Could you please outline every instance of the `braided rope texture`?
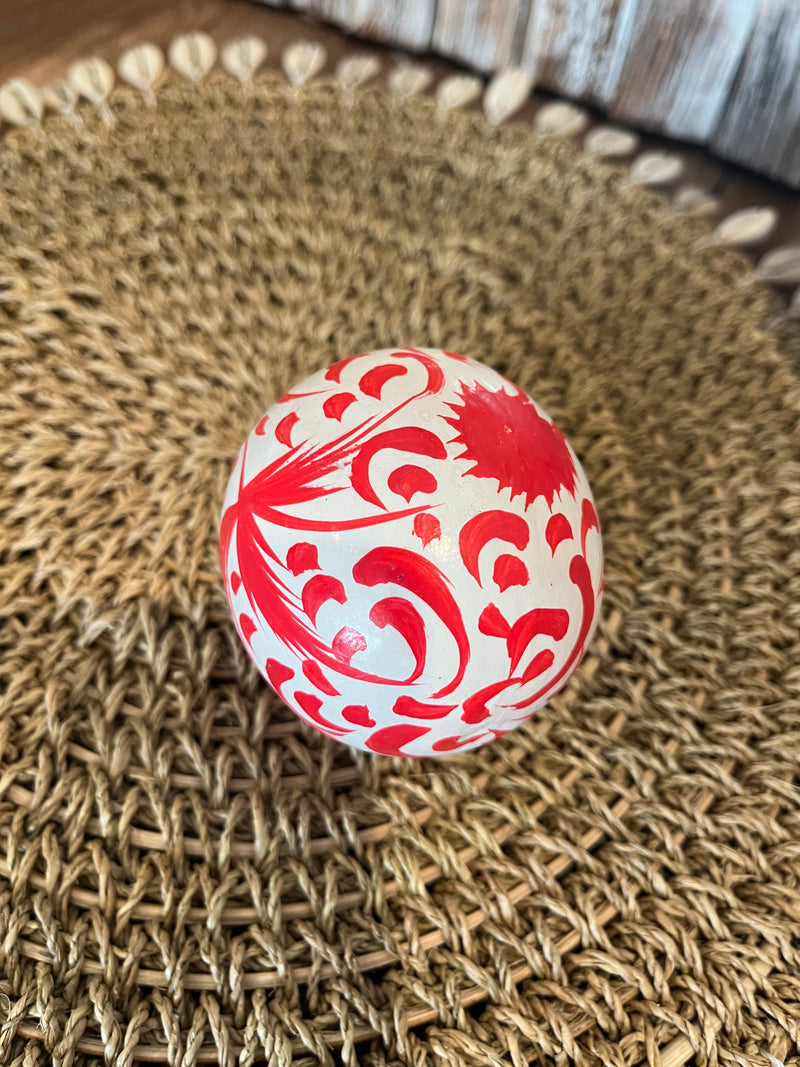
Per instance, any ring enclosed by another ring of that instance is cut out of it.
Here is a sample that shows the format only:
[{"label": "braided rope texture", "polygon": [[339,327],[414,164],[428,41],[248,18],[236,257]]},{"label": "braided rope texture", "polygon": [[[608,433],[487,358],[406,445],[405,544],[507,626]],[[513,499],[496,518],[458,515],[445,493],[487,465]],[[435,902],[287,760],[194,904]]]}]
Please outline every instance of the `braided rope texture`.
[{"label": "braided rope texture", "polygon": [[[800,394],[795,360],[763,328],[770,294],[736,284],[748,267],[738,252],[696,246],[706,224],[669,215],[663,201],[562,140],[538,140],[514,125],[491,130],[477,113],[438,115],[432,101],[363,90],[349,107],[325,80],[293,93],[273,74],[248,90],[219,73],[200,85],[168,81],[154,110],[124,88],[112,95],[113,129],[86,110],[81,130],[49,117],[43,135],[15,130],[0,144],[0,577],[0,1062],[14,1066],[166,1064],[517,1067],[524,1064],[796,1064],[800,1025]],[[525,727],[478,751],[433,762],[365,756],[313,733],[280,704],[251,666],[230,623],[217,568],[216,526],[224,485],[239,444],[265,408],[302,376],[355,351],[409,344],[448,348],[485,361],[525,387],[557,420],[583,459],[603,521],[607,571],[603,621],[591,651],[567,690]]]}]

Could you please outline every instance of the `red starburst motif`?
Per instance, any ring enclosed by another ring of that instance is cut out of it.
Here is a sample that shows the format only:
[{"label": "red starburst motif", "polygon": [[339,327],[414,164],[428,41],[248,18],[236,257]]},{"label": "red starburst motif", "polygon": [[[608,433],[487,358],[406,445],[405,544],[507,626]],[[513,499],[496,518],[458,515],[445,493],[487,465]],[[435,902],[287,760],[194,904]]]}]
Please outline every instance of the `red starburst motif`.
[{"label": "red starburst motif", "polygon": [[441,416],[459,433],[452,441],[465,447],[457,458],[472,461],[473,466],[463,473],[476,477],[497,480],[500,489],[510,488],[512,501],[518,494],[526,494],[526,508],[539,496],[544,496],[550,507],[562,488],[574,496],[576,481],[575,466],[564,437],[555,425],[541,416],[532,402],[521,391],[510,394],[503,390],[491,391],[477,381],[473,385],[462,383],[460,395],[462,405],[448,404],[456,417]]}]

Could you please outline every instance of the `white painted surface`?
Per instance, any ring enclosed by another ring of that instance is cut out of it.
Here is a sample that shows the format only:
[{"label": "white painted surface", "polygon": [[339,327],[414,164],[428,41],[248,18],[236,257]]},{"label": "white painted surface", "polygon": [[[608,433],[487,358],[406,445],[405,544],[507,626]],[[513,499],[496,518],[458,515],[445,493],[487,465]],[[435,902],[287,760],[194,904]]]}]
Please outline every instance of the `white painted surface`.
[{"label": "white painted surface", "polygon": [[522,64],[534,74],[537,84],[572,97],[583,99],[605,107],[614,99],[622,72],[640,0],[534,0],[522,56]]}]

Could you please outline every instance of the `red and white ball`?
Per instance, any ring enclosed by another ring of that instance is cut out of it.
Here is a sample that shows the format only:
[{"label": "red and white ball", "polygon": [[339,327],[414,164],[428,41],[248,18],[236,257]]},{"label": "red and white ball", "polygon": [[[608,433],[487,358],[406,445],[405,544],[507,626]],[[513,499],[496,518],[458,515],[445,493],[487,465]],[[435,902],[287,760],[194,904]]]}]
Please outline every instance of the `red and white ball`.
[{"label": "red and white ball", "polygon": [[269,409],[250,433],[234,465],[224,501],[220,533],[221,567],[231,612],[246,649],[277,693],[309,726],[357,748],[390,755],[426,756],[477,747],[517,727],[563,687],[581,660],[597,622],[602,587],[603,557],[598,520],[587,478],[565,437],[533,400],[505,378],[480,363],[444,351],[392,349],[354,356],[311,376]]}]

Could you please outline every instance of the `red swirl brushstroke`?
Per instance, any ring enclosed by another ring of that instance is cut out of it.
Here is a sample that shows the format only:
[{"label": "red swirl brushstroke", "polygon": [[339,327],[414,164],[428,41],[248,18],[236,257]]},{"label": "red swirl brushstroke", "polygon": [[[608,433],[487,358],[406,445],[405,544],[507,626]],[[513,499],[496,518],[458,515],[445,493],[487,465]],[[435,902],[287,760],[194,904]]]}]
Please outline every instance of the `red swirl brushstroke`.
[{"label": "red swirl brushstroke", "polygon": [[[397,414],[412,401],[441,388],[444,380],[443,373],[434,360],[424,354],[412,350],[394,354],[421,361],[428,371],[428,387],[396,404],[393,408],[366,419],[360,424],[342,433],[338,438],[313,446],[301,445],[290,447],[288,452],[276,458],[261,470],[245,485],[244,478],[247,444],[241,457],[239,498],[226,513],[243,511],[244,505],[259,508],[259,515],[263,520],[292,528],[317,530],[352,529],[385,520],[381,518],[355,519],[347,523],[321,523],[299,519],[278,510],[282,505],[303,503],[338,490],[338,488],[319,484],[325,477],[334,473],[344,459],[361,451],[379,426]],[[430,446],[437,458],[446,454],[444,446],[436,435],[426,431]],[[337,381],[343,367],[360,355],[331,367],[325,376]],[[397,519],[405,514],[416,514],[417,509],[394,514]],[[239,516],[235,513],[228,521],[232,523]],[[432,455],[426,450],[423,454]]]},{"label": "red swirl brushstroke", "polygon": [[[409,403],[424,396],[435,395],[442,391],[445,381],[445,376],[443,371],[436,360],[420,350],[414,349],[394,350],[389,354],[389,358],[413,360],[421,364],[426,373],[426,384],[421,390],[402,401],[394,410],[395,412]],[[340,384],[343,371],[355,360],[362,358],[372,353],[362,353],[340,361],[327,369],[325,373],[325,379]]]},{"label": "red swirl brushstroke", "polygon": [[324,675],[318,663],[312,660],[305,660],[302,664],[302,671],[306,678],[320,691],[330,696],[340,696],[339,692]]},{"label": "red swirl brushstroke", "polygon": [[304,586],[301,595],[303,608],[313,625],[316,625],[316,617],[321,606],[329,600],[334,600],[343,605],[347,598],[342,582],[334,576],[319,574],[308,580]]},{"label": "red swirl brushstroke", "polygon": [[516,557],[505,554],[496,559],[493,570],[493,580],[502,593],[511,586],[525,586],[530,580],[529,573],[524,563]]},{"label": "red swirl brushstroke", "polygon": [[237,514],[236,505],[226,510],[221,527],[220,553],[223,561],[228,560],[234,535],[240,570],[244,576],[243,583],[248,600],[269,630],[278,637],[289,650],[300,658],[316,659],[321,665],[352,678],[380,685],[399,685],[403,682],[360,670],[336,657],[332,648],[325,643],[302,614],[300,601],[290,593],[270,563],[268,547],[258,523],[256,511]]},{"label": "red swirl brushstroke", "polygon": [[446,449],[439,437],[429,430],[420,427],[406,426],[376,434],[361,447],[353,458],[351,466],[351,483],[356,492],[367,502],[385,510],[385,506],[380,500],[374,490],[369,478],[369,465],[374,456],[380,451],[387,448],[427,456],[434,459],[446,459]]},{"label": "red swirl brushstroke", "polygon": [[354,361],[367,355],[369,353],[360,353],[341,360],[327,368],[324,376],[326,380],[339,384],[341,380],[341,374],[346,367]]},{"label": "red swirl brushstroke", "polygon": [[306,542],[300,542],[291,546],[287,552],[286,567],[296,576],[309,570],[319,570],[318,550],[316,545]]},{"label": "red swirl brushstroke", "polygon": [[325,390],[312,390],[314,391],[300,392],[288,392],[281,397],[277,402],[279,404],[286,404],[297,400],[319,395],[321,395]]},{"label": "red swirl brushstroke", "polygon": [[297,412],[292,412],[279,421],[275,431],[275,438],[282,444],[289,447],[292,445],[291,434],[293,428],[299,420],[299,416]]},{"label": "red swirl brushstroke", "polygon": [[485,732],[465,738],[461,738],[457,736],[452,736],[439,739],[432,744],[432,750],[436,752],[447,752],[457,750],[475,742],[488,735]]},{"label": "red swirl brushstroke", "polygon": [[595,529],[599,531],[599,520],[595,509],[592,503],[588,498],[584,498],[582,502],[581,515],[581,547],[584,558],[586,554],[586,542],[588,534],[591,529]]},{"label": "red swirl brushstroke", "polygon": [[251,617],[244,613],[239,614],[239,628],[246,642],[249,644],[253,635],[257,629],[257,626]]},{"label": "red swirl brushstroke", "polygon": [[445,381],[445,376],[443,371],[436,360],[419,350],[411,349],[392,351],[392,358],[410,358],[416,360],[425,368],[427,375],[427,383],[425,388],[413,398],[428,395],[435,395],[442,391]]},{"label": "red swirl brushstroke", "polygon": [[342,716],[345,720],[354,725],[371,728],[377,724],[371,716],[367,705],[348,705],[342,711]]},{"label": "red swirl brushstroke", "polygon": [[544,673],[552,666],[555,660],[554,652],[550,649],[544,649],[535,655],[528,666],[524,671],[521,680],[522,683],[527,683]]},{"label": "red swirl brushstroke", "polygon": [[[349,520],[317,520],[291,515],[280,509],[284,506],[302,504],[342,490],[342,486],[325,484],[325,480],[340,468],[342,461],[358,453],[365,447],[365,440],[383,423],[395,415],[414,399],[425,394],[425,389],[414,396],[344,432],[335,439],[310,447],[307,442],[291,447],[260,470],[245,484],[247,443],[241,456],[238,500],[226,510],[221,527],[221,549],[223,555],[239,519],[245,518],[244,526],[249,526],[248,518],[256,516],[263,521],[286,528],[319,532],[343,531],[361,528],[419,513],[425,506],[374,516]],[[431,434],[431,445],[440,456],[445,448],[436,435]],[[240,526],[237,541],[249,533]],[[263,551],[271,553],[267,545]]]},{"label": "red swirl brushstroke", "polygon": [[510,625],[499,610],[495,604],[491,603],[482,611],[478,621],[478,628],[480,632],[488,636],[492,636],[507,639],[510,632]]},{"label": "red swirl brushstroke", "polygon": [[513,707],[525,707],[538,700],[550,690],[554,690],[562,680],[567,678],[574,665],[583,653],[587,637],[591,628],[595,605],[595,600],[589,568],[584,558],[576,555],[571,562],[569,572],[570,579],[580,592],[582,604],[582,612],[579,632],[570,654],[556,675],[540,691]]},{"label": "red swirl brushstroke", "polygon": [[402,497],[408,504],[416,493],[429,495],[435,492],[438,486],[437,480],[432,473],[416,465],[409,464],[401,466],[390,473],[387,482],[389,490]]},{"label": "red swirl brushstroke", "polygon": [[358,583],[370,587],[380,584],[389,583],[402,586],[426,603],[431,608],[453,637],[457,645],[459,660],[455,676],[447,685],[433,695],[434,700],[451,693],[462,681],[470,656],[470,645],[458,604],[447,587],[447,580],[432,562],[414,552],[402,548],[386,546],[373,549],[358,561],[353,568],[353,576]]},{"label": "red swirl brushstroke", "polygon": [[326,399],[323,404],[323,412],[326,418],[341,421],[342,416],[349,406],[356,401],[356,397],[350,392],[334,394]]},{"label": "red swirl brushstroke", "polygon": [[[466,699],[462,705],[462,720],[468,724],[477,724],[486,720],[491,714],[487,703],[501,693],[514,687],[528,683],[547,671],[555,661],[554,653],[548,648],[536,654],[521,676],[502,679],[483,688]],[[538,700],[552,687],[552,680],[544,689],[519,703],[512,705],[515,710],[524,707]]]},{"label": "red swirl brushstroke", "polygon": [[351,627],[345,626],[337,632],[333,639],[332,648],[335,657],[349,666],[352,657],[358,653],[367,649],[367,642],[363,634]]},{"label": "red swirl brushstroke", "polygon": [[521,551],[527,547],[530,536],[528,524],[521,515],[500,510],[490,510],[475,516],[464,524],[459,536],[459,549],[462,560],[467,570],[481,586],[478,559],[481,551],[490,540],[498,539],[511,544]]},{"label": "red swirl brushstroke", "polygon": [[[419,514],[423,509],[427,509],[431,505],[422,505],[369,517],[349,520],[313,520],[287,514],[268,507],[261,508],[261,516],[264,520],[286,528],[306,532],[346,532],[352,530],[360,530],[410,516]],[[333,489],[328,492],[338,491]]]},{"label": "red swirl brushstroke", "polygon": [[413,526],[413,533],[422,541],[423,547],[427,547],[432,541],[441,538],[441,525],[437,517],[427,512],[423,512],[415,515]]},{"label": "red swirl brushstroke", "polygon": [[255,436],[262,436],[266,434],[266,427],[270,418],[269,414],[265,414],[258,422],[254,430]]},{"label": "red swirl brushstroke", "polygon": [[328,720],[319,712],[323,702],[318,696],[301,691],[295,691],[294,699],[305,714],[312,720],[311,724],[317,728],[336,737],[352,732],[346,728],[341,727]]},{"label": "red swirl brushstroke", "polygon": [[388,726],[378,730],[369,737],[366,741],[367,748],[376,753],[393,756],[403,755],[401,749],[406,745],[429,733],[431,727],[421,726],[410,723],[405,723]]},{"label": "red swirl brushstroke", "polygon": [[287,504],[297,504],[316,499],[331,490],[312,483],[336,471],[336,461],[331,449],[321,446],[316,449],[304,449],[301,445],[293,446],[260,469],[248,483],[244,482],[247,447],[246,442],[241,459],[239,493],[237,501],[226,510],[225,516],[232,515],[231,522],[245,508],[264,510],[266,521],[277,521],[268,517],[270,511],[276,516],[284,514],[275,509]]},{"label": "red swirl brushstroke", "polygon": [[481,689],[463,701],[461,720],[470,725],[481,723],[491,716],[487,705],[488,701],[511,686],[517,683],[520,679],[502,679]]},{"label": "red swirl brushstroke", "polygon": [[[541,701],[548,692],[555,691],[559,683],[566,678],[583,651],[593,618],[595,602],[588,565],[581,556],[574,556],[569,571],[570,579],[580,592],[582,604],[581,622],[578,635],[571,651],[558,673],[537,691],[511,706],[518,711]],[[531,640],[538,635],[549,636],[557,641],[565,637],[569,626],[569,615],[564,609],[536,608],[521,617],[510,630],[507,640],[508,651],[511,661],[510,676],[514,672]],[[463,701],[461,719],[468,724],[477,724],[490,717],[488,702],[507,689],[529,682],[547,671],[556,660],[552,650],[546,649],[536,654],[522,675],[501,680],[483,688]],[[497,636],[502,636],[502,628],[505,620],[493,604],[482,613],[479,625],[483,632],[497,631]]]},{"label": "red swirl brushstroke", "polygon": [[419,701],[408,695],[404,694],[395,701],[393,707],[394,713],[406,717],[425,719],[437,719],[444,718],[459,705],[441,705]]},{"label": "red swirl brushstroke", "polygon": [[284,565],[266,539],[265,529],[272,525],[282,530],[289,529],[319,532],[339,532],[358,530],[420,514],[425,508],[417,507],[349,520],[305,519],[283,510],[284,506],[313,501],[333,491],[323,480],[337,469],[342,442],[352,442],[358,434],[348,430],[338,439],[315,447],[295,446],[269,463],[245,484],[247,442],[237,462],[239,473],[238,498],[224,512],[220,526],[220,562],[223,575],[227,574],[234,548],[245,593],[254,614],[299,659],[316,659],[321,665],[352,678],[376,684],[399,685],[403,682],[360,670],[337,656],[301,612],[301,602],[279,574]]},{"label": "red swirl brushstroke", "polygon": [[295,671],[289,667],[272,658],[268,658],[265,667],[267,677],[271,685],[278,695],[285,699],[282,690],[283,684],[295,677]]},{"label": "red swirl brushstroke", "polygon": [[398,632],[406,642],[415,660],[413,673],[406,680],[407,684],[417,680],[423,672],[426,660],[427,647],[424,621],[415,607],[408,601],[399,597],[389,597],[377,602],[370,611],[369,618],[380,629],[390,626]]},{"label": "red swirl brushstroke", "polygon": [[234,570],[231,574],[230,579],[231,589],[234,596],[238,593],[240,586],[241,588],[242,581],[240,575]]},{"label": "red swirl brushstroke", "polygon": [[555,513],[549,519],[546,528],[545,537],[553,556],[559,544],[563,541],[573,538],[573,532],[567,517],[561,513]]},{"label": "red swirl brushstroke", "polygon": [[392,365],[387,364],[375,367],[365,373],[359,381],[359,388],[362,393],[376,399],[380,399],[383,387],[390,379],[408,374],[406,366],[396,364]]},{"label": "red swirl brushstroke", "polygon": [[510,672],[514,672],[531,641],[538,636],[548,636],[557,641],[562,640],[569,628],[569,614],[565,609],[545,608],[536,608],[526,613],[517,620],[512,627],[507,640],[508,653],[511,661]]}]

